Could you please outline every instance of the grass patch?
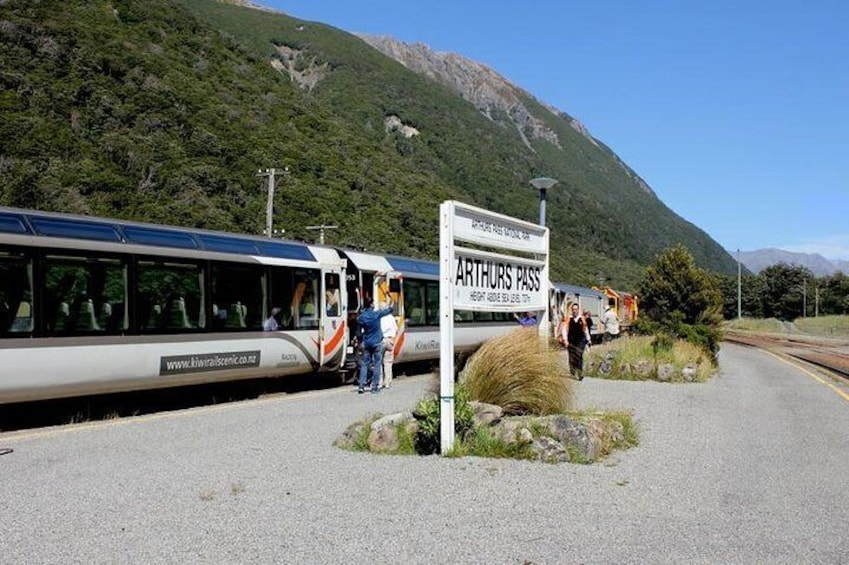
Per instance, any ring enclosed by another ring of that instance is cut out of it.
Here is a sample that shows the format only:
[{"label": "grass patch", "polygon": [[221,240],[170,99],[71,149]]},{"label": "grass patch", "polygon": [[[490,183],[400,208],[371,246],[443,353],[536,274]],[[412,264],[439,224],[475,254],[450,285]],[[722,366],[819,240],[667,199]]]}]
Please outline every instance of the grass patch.
[{"label": "grass patch", "polygon": [[[585,356],[585,375],[615,380],[657,380],[663,365],[672,366],[672,372],[666,380],[673,382],[704,382],[712,376],[716,370],[711,358],[704,349],[684,340],[676,340],[666,337],[644,336],[623,337],[606,344],[593,347]],[[684,369],[689,366],[695,368],[695,373],[690,379],[684,378]]]},{"label": "grass patch", "polygon": [[[572,412],[566,411],[572,399],[571,380],[561,350],[540,339],[535,330],[519,329],[505,336],[490,340],[472,356],[454,389],[454,407],[455,441],[447,457],[468,456],[536,460],[553,462],[569,460],[576,463],[592,463],[608,455],[615,449],[625,449],[638,444],[638,433],[630,414],[626,412],[605,413],[597,410]],[[407,417],[387,419],[386,425],[394,425],[395,436],[386,431],[379,439],[380,447],[374,448],[385,454],[414,454],[427,455],[441,452],[440,398],[434,391],[418,403],[412,414],[414,421]],[[352,425],[334,443],[338,448],[370,452],[369,439],[372,423],[381,416],[375,415]],[[501,407],[506,418],[493,417],[493,407],[477,406],[472,400]]]},{"label": "grass patch", "polygon": [[723,327],[732,330],[758,332],[759,333],[800,334],[821,337],[849,338],[849,316],[843,315],[797,318],[791,323],[784,323],[774,318],[763,319],[753,318],[745,318],[726,321]]},{"label": "grass patch", "polygon": [[782,322],[774,318],[763,319],[755,318],[742,318],[724,322],[724,326],[729,329],[735,330],[759,332],[764,333],[786,333],[787,329]]}]

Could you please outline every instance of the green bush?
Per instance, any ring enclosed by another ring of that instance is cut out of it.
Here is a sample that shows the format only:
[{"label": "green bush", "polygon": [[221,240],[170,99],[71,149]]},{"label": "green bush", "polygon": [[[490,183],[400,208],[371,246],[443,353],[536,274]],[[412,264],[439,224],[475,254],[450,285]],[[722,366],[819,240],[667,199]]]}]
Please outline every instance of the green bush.
[{"label": "green bush", "polygon": [[[438,396],[433,396],[421,400],[413,412],[419,424],[419,429],[413,441],[416,452],[423,455],[440,453],[441,420],[440,411],[440,400]],[[469,391],[461,384],[456,384],[455,389],[455,412],[454,416],[455,432],[462,440],[474,427],[474,411],[469,402]]]}]

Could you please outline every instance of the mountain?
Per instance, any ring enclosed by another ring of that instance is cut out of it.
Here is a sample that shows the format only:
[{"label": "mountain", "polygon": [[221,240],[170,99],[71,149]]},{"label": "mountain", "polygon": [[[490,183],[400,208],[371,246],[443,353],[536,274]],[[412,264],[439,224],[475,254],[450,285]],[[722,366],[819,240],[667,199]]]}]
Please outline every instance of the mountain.
[{"label": "mountain", "polygon": [[756,274],[770,266],[781,263],[808,268],[817,277],[832,275],[839,271],[849,274],[849,261],[831,261],[818,254],[797,253],[774,248],[767,248],[751,251],[740,251],[740,259],[744,266]]},{"label": "mountain", "polygon": [[[39,2],[0,2],[0,85],[0,204],[255,233],[265,226],[265,191],[256,170],[273,167],[281,171],[274,201],[274,227],[297,239],[316,239],[307,226],[321,223],[340,226],[327,234],[329,243],[430,258],[438,254],[438,205],[451,198],[531,221],[538,219],[538,194],[527,182],[542,175],[559,179],[548,195],[547,223],[551,229],[552,278],[590,286],[603,276],[615,286],[630,288],[659,251],[682,242],[703,269],[736,273],[735,260],[703,231],[670,210],[637,174],[571,116],[540,101],[486,67],[456,55],[433,53],[429,48],[358,37],[318,22],[308,22],[242,2],[203,0],[43,0]],[[398,54],[385,55],[390,44]]]}]

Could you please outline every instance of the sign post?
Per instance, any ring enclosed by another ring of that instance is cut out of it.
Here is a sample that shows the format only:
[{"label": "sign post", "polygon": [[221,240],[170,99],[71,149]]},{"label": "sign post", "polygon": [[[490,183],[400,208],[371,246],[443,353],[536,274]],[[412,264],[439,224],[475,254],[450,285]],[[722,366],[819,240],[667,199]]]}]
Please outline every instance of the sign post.
[{"label": "sign post", "polygon": [[[541,337],[548,338],[549,280],[549,230],[542,226],[453,201],[444,201],[440,207],[440,433],[441,451],[443,455],[453,449],[454,437],[454,310],[512,312],[541,311],[538,327]],[[456,241],[475,245],[475,248],[455,246]]]}]

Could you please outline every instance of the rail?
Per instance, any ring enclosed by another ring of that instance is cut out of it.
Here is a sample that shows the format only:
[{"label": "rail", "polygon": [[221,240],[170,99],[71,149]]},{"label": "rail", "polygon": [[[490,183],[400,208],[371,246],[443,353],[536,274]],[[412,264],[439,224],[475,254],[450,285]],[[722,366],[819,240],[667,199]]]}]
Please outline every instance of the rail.
[{"label": "rail", "polygon": [[842,378],[844,382],[849,383],[849,341],[803,335],[772,334],[736,331],[726,331],[724,338],[727,341],[751,346],[786,355],[825,369]]}]

